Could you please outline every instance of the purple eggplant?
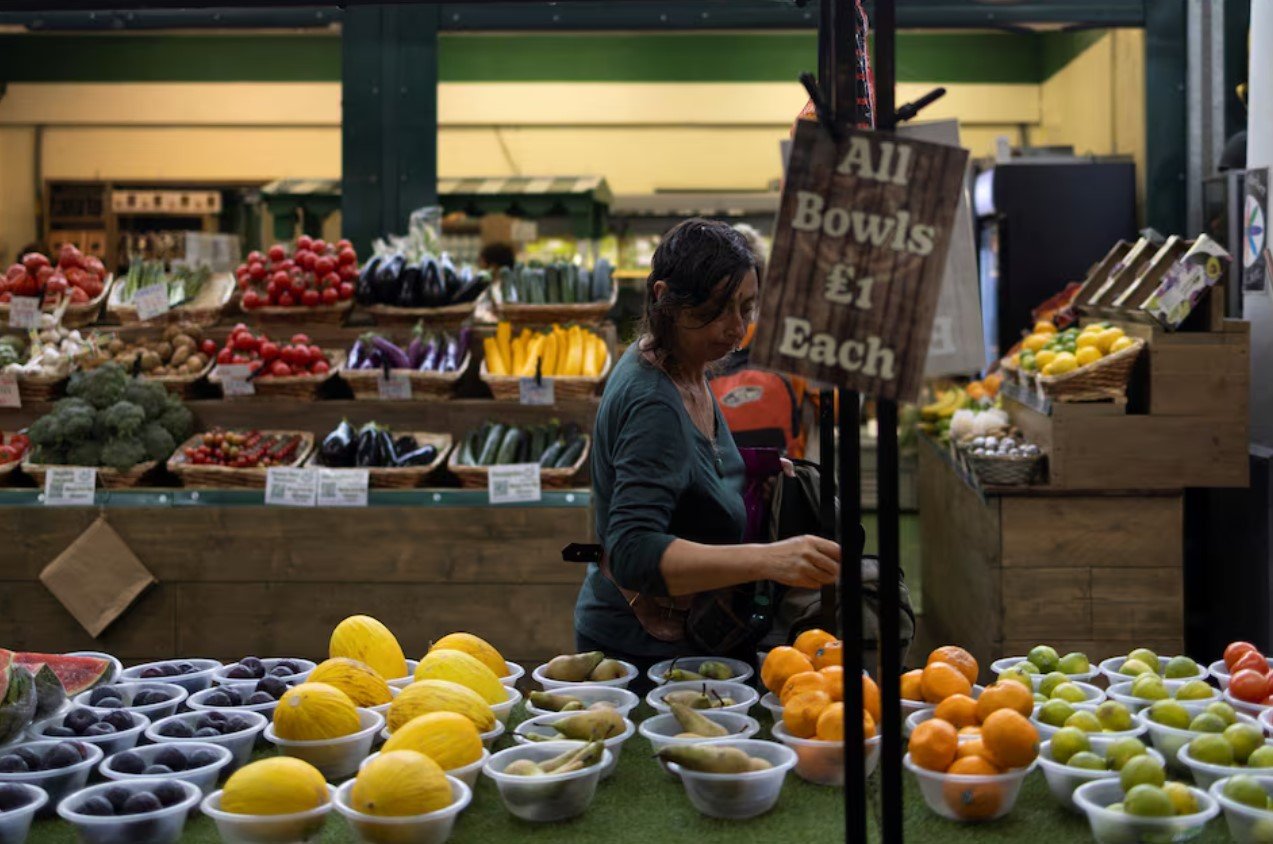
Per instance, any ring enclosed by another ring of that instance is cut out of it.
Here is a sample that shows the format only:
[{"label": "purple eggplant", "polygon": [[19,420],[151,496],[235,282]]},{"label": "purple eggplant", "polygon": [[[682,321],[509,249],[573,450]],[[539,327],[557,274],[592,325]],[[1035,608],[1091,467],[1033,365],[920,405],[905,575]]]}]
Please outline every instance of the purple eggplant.
[{"label": "purple eggplant", "polygon": [[452,372],[458,369],[460,359],[459,344],[459,340],[457,336],[447,334],[446,339],[445,348],[439,363],[439,371],[446,372]]},{"label": "purple eggplant", "polygon": [[373,335],[371,340],[372,344],[381,354],[384,360],[390,368],[397,369],[411,368],[408,356],[402,349],[387,339],[379,335]]},{"label": "purple eggplant", "polygon": [[367,345],[360,336],[351,347],[346,365],[348,369],[355,370],[361,368],[367,354]]},{"label": "purple eggplant", "polygon": [[378,349],[372,347],[364,358],[359,368],[363,370],[372,370],[380,368],[383,363],[383,356]]},{"label": "purple eggplant", "polygon": [[442,357],[444,338],[435,333],[430,333],[425,345],[425,356],[419,368],[420,371],[424,371],[435,372],[440,371],[439,367]]},{"label": "purple eggplant", "polygon": [[409,362],[410,369],[418,370],[424,359],[425,347],[423,339],[423,328],[421,323],[417,323],[412,333],[412,338],[406,352]]}]

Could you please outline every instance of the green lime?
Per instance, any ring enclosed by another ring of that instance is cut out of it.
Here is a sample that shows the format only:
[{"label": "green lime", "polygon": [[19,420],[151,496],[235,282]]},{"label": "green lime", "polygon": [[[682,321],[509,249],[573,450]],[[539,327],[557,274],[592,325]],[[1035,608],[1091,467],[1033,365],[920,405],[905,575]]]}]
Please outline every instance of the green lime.
[{"label": "green lime", "polygon": [[1222,735],[1210,734],[1203,734],[1191,740],[1188,746],[1189,756],[1195,760],[1215,765],[1230,766],[1234,765],[1234,752],[1232,747]]},{"label": "green lime", "polygon": [[1174,806],[1170,798],[1162,788],[1154,785],[1142,784],[1134,787],[1125,794],[1124,801],[1124,809],[1127,814],[1145,817],[1172,817],[1175,813]]},{"label": "green lime", "polygon": [[1058,670],[1070,675],[1088,673],[1091,669],[1090,663],[1087,656],[1080,652],[1071,652],[1062,657],[1059,661]]},{"label": "green lime", "polygon": [[1130,676],[1136,676],[1153,671],[1150,667],[1144,663],[1138,660],[1126,660],[1119,669],[1119,673]]},{"label": "green lime", "polygon": [[1208,711],[1204,711],[1193,718],[1188,727],[1190,731],[1206,733],[1222,733],[1228,726],[1220,716],[1214,713]]},{"label": "green lime", "polygon": [[1162,679],[1155,674],[1149,673],[1142,673],[1136,677],[1131,686],[1131,696],[1145,700],[1161,700],[1170,697]]},{"label": "green lime", "polygon": [[1037,718],[1041,723],[1055,727],[1062,727],[1075,712],[1072,706],[1062,700],[1049,700],[1039,708]]},{"label": "green lime", "polygon": [[1183,730],[1188,728],[1190,724],[1190,715],[1183,705],[1173,700],[1157,700],[1148,708],[1148,717],[1157,724]]},{"label": "green lime", "polygon": [[1207,705],[1204,712],[1216,714],[1227,726],[1237,722],[1236,713],[1233,707],[1226,702],[1220,701],[1216,701]]},{"label": "green lime", "polygon": [[1071,703],[1079,703],[1086,700],[1086,695],[1081,688],[1072,682],[1067,681],[1056,686],[1050,694],[1051,698],[1064,700]]},{"label": "green lime", "polygon": [[1001,681],[1008,680],[1022,684],[1033,693],[1034,688],[1032,680],[1028,674],[1016,667],[1013,667],[1001,672],[998,679]]},{"label": "green lime", "polygon": [[1210,685],[1204,681],[1195,679],[1187,682],[1177,689],[1174,697],[1179,700],[1204,700],[1214,696],[1214,691]]},{"label": "green lime", "polygon": [[1034,702],[1036,705],[1046,703],[1048,700],[1048,698],[1042,694],[1036,691],[1033,695]]},{"label": "green lime", "polygon": [[1039,685],[1039,692],[1046,696],[1053,697],[1053,690],[1060,685],[1067,682],[1069,678],[1063,673],[1059,671],[1053,671],[1044,676]]},{"label": "green lime", "polygon": [[1176,815],[1190,815],[1198,812],[1199,808],[1197,800],[1189,788],[1185,784],[1178,782],[1169,782],[1164,785],[1163,789],[1172,801]]},{"label": "green lime", "polygon": [[1252,776],[1239,774],[1228,779],[1223,789],[1224,795],[1230,799],[1241,804],[1255,808],[1264,809],[1268,803],[1268,796],[1264,788]]},{"label": "green lime", "polygon": [[1118,813],[1125,813],[1124,804],[1125,803],[1119,802],[1110,805],[1106,807],[1107,811]]},{"label": "green lime", "polygon": [[1115,732],[1121,732],[1133,729],[1132,714],[1125,705],[1120,702],[1107,700],[1102,702],[1096,709],[1096,715],[1104,731]]},{"label": "green lime", "polygon": [[1262,730],[1245,723],[1237,723],[1227,727],[1222,734],[1223,738],[1229,743],[1233,750],[1234,760],[1239,764],[1246,764],[1249,758],[1256,749],[1264,745],[1264,738]]},{"label": "green lime", "polygon": [[1106,760],[1110,770],[1121,771],[1129,760],[1140,756],[1147,755],[1146,747],[1140,739],[1133,737],[1125,737],[1116,740],[1109,745],[1106,751]]},{"label": "green lime", "polygon": [[[1087,734],[1081,730],[1067,727],[1059,730],[1051,739],[1050,750],[1053,761],[1063,764],[1068,763],[1075,754],[1090,750],[1090,742]],[[1100,767],[1104,767],[1103,760]]]},{"label": "green lime", "polygon": [[1088,770],[1101,771],[1106,770],[1106,763],[1101,757],[1090,751],[1080,751],[1069,758],[1066,764],[1069,767]]},{"label": "green lime", "polygon": [[1180,655],[1171,658],[1168,662],[1164,670],[1164,676],[1168,679],[1178,679],[1197,676],[1199,672],[1198,667],[1195,661],[1187,656]]},{"label": "green lime", "polygon": [[1141,754],[1126,760],[1120,770],[1120,782],[1125,792],[1130,792],[1136,785],[1151,785],[1161,787],[1166,781],[1165,771],[1162,764],[1155,758],[1146,754]]},{"label": "green lime", "polygon": [[1261,745],[1252,752],[1248,758],[1246,763],[1249,768],[1273,768],[1273,746],[1267,745]]},{"label": "green lime", "polygon": [[1033,675],[1038,675],[1044,673],[1032,662],[1027,660],[1019,662],[1011,667],[1024,674]]},{"label": "green lime", "polygon": [[1031,649],[1026,659],[1038,668],[1039,672],[1045,674],[1058,670],[1060,657],[1053,647],[1045,645],[1039,645]]},{"label": "green lime", "polygon": [[1153,671],[1157,673],[1160,665],[1158,656],[1151,650],[1144,648],[1138,648],[1128,654],[1128,660],[1137,660],[1149,667]]},{"label": "green lime", "polygon": [[1101,723],[1093,712],[1086,710],[1077,710],[1063,724],[1067,727],[1074,727],[1088,733],[1098,732],[1102,731]]}]

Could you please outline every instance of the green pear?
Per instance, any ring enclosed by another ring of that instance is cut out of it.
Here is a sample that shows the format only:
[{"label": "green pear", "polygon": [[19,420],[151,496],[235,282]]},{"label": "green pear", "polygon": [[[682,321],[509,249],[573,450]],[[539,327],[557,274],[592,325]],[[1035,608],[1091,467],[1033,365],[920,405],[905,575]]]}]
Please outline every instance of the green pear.
[{"label": "green pear", "polygon": [[665,674],[663,680],[668,683],[701,680],[706,679],[704,675],[686,669],[676,668],[671,668]]},{"label": "green pear", "polygon": [[1198,666],[1195,661],[1187,656],[1180,655],[1171,658],[1168,662],[1165,668],[1164,675],[1167,679],[1178,679],[1197,676],[1199,672]]},{"label": "green pear", "polygon": [[1147,748],[1140,739],[1133,737],[1124,737],[1113,742],[1106,748],[1106,761],[1110,770],[1119,771],[1132,759],[1147,754]]},{"label": "green pear", "polygon": [[1128,659],[1139,661],[1149,667],[1150,670],[1156,673],[1159,671],[1160,662],[1158,656],[1151,650],[1144,648],[1139,648],[1132,651],[1128,654]]},{"label": "green pear", "polygon": [[734,675],[733,671],[729,665],[719,661],[705,661],[698,666],[698,673],[708,679],[719,681],[727,681],[732,679]]},{"label": "green pear", "polygon": [[622,734],[626,729],[625,719],[614,708],[586,711],[555,722],[551,726],[568,739],[584,741],[604,740]]},{"label": "green pear", "polygon": [[1154,722],[1163,726],[1184,730],[1189,728],[1190,720],[1189,712],[1179,703],[1173,700],[1157,700],[1148,708],[1148,717]]},{"label": "green pear", "polygon": [[722,737],[728,735],[729,731],[725,727],[706,717],[696,710],[683,704],[674,702],[670,704],[672,713],[684,731],[703,737]]},{"label": "green pear", "polygon": [[758,771],[771,769],[773,766],[769,761],[758,757],[751,757],[749,763],[751,771]]},{"label": "green pear", "polygon": [[1041,679],[1038,691],[1046,697],[1052,697],[1053,690],[1058,686],[1069,681],[1067,675],[1059,671],[1049,673]]},{"label": "green pear", "polygon": [[1153,669],[1142,661],[1129,659],[1125,661],[1119,670],[1120,674],[1131,676],[1138,676],[1147,673],[1153,673]]},{"label": "green pear", "polygon": [[739,748],[697,744],[695,745],[666,745],[657,754],[664,762],[675,763],[689,770],[708,773],[743,773],[751,770],[751,757]]},{"label": "green pear", "polygon": [[552,680],[564,682],[582,682],[587,680],[604,658],[604,654],[598,651],[578,654],[556,656],[545,665],[543,672],[544,676]]},{"label": "green pear", "polygon": [[583,708],[582,701],[573,696],[541,691],[531,691],[528,700],[536,708],[548,711],[566,711],[567,707],[573,704],[579,709]]},{"label": "green pear", "polygon": [[1144,817],[1171,817],[1175,815],[1175,807],[1171,799],[1162,788],[1149,784],[1141,784],[1135,786],[1125,794],[1123,804],[1126,814]]},{"label": "green pear", "polygon": [[1080,652],[1071,652],[1062,657],[1059,661],[1058,666],[1058,670],[1068,675],[1085,674],[1091,670],[1091,666],[1087,656]]},{"label": "green pear", "polygon": [[604,742],[592,741],[575,748],[566,751],[554,758],[538,763],[540,768],[546,773],[562,773],[575,770],[597,764],[601,760],[604,749]]},{"label": "green pear", "polygon": [[1031,649],[1026,659],[1035,666],[1039,672],[1045,674],[1058,670],[1059,662],[1059,656],[1056,650],[1050,646],[1044,645],[1039,645]]},{"label": "green pear", "polygon": [[505,768],[503,773],[516,776],[541,776],[546,773],[539,765],[529,759],[518,759],[509,763]]},{"label": "green pear", "polygon": [[615,680],[619,679],[625,676],[627,670],[621,662],[617,660],[607,658],[600,661],[588,676],[589,680],[601,682]]},{"label": "green pear", "polygon": [[1204,700],[1214,696],[1214,690],[1209,684],[1202,680],[1195,679],[1185,683],[1176,690],[1175,698],[1179,700]]},{"label": "green pear", "polygon": [[1095,712],[1096,716],[1104,731],[1117,732],[1129,731],[1133,728],[1132,715],[1126,706],[1119,702],[1107,700],[1098,705]]}]

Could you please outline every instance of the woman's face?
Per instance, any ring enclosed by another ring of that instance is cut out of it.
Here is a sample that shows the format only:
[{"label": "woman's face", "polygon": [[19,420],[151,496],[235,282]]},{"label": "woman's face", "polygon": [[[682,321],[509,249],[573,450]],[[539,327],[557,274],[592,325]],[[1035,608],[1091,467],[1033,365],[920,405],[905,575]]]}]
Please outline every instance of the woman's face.
[{"label": "woman's face", "polygon": [[[727,355],[740,345],[753,318],[758,294],[758,279],[755,271],[751,269],[741,281],[728,301],[721,301],[729,281],[723,278],[714,289],[712,298],[700,306],[680,311],[676,321],[676,353],[678,358],[688,364],[705,365]],[[655,289],[656,296],[660,294],[658,286],[665,283],[657,282]]]}]

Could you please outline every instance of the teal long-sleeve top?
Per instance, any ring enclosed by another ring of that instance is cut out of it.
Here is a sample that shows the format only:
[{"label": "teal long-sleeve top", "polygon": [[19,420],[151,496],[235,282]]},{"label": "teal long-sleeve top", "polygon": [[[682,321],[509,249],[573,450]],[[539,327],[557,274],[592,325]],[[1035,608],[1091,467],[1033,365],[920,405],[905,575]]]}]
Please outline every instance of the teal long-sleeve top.
[{"label": "teal long-sleeve top", "polygon": [[[608,555],[612,574],[623,588],[655,596],[669,594],[659,564],[665,549],[677,538],[705,544],[738,544],[743,538],[747,520],[742,496],[745,465],[715,401],[716,445],[695,427],[672,380],[663,372],[645,361],[634,344],[622,356],[605,387],[596,419],[591,464],[596,535]],[[619,653],[655,658],[684,655],[679,644],[663,642],[646,633],[618,589],[592,564],[589,568],[575,608],[575,630]]]}]

